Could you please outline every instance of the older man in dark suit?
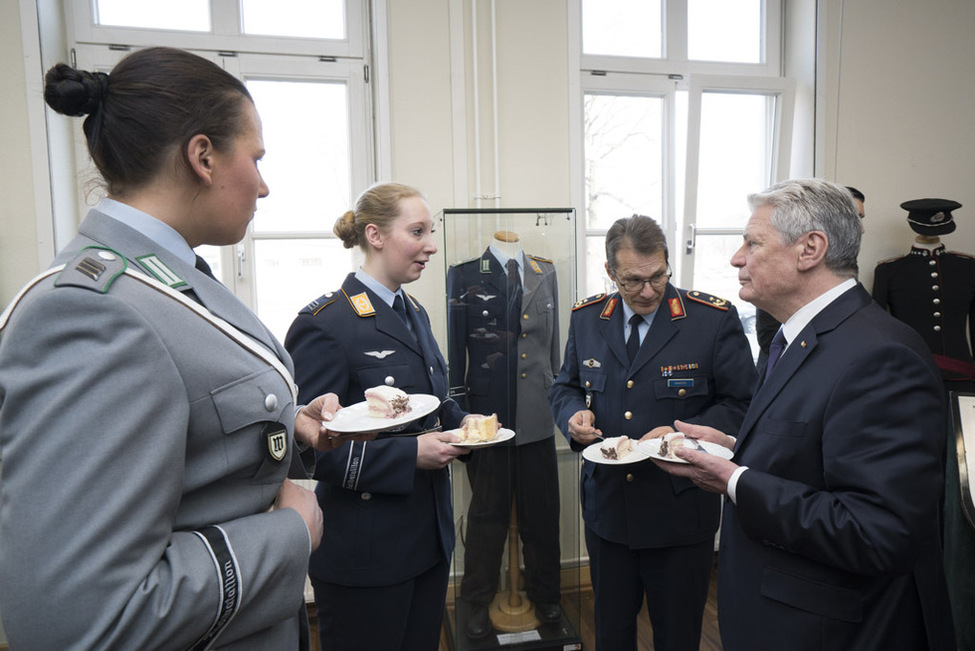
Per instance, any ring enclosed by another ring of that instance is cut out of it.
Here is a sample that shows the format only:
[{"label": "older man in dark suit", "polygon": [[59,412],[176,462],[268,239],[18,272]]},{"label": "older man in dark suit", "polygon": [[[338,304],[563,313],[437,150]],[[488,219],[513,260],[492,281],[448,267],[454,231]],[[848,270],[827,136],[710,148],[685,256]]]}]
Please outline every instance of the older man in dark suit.
[{"label": "older man in dark suit", "polygon": [[938,507],[944,471],[944,402],[939,375],[928,350],[917,334],[876,305],[855,277],[861,230],[855,205],[846,189],[821,180],[783,182],[749,198],[753,213],[745,228],[743,244],[730,261],[739,271],[740,297],[771,313],[783,325],[772,344],[768,368],[735,441],[714,429],[677,423],[687,435],[724,443],[736,452],[732,461],[686,449],[677,452],[689,465],[658,462],[659,467],[694,480],[701,488],[728,494],[720,538],[719,621],[724,648],[729,651],[775,649],[940,650],[955,649],[938,539]]}]

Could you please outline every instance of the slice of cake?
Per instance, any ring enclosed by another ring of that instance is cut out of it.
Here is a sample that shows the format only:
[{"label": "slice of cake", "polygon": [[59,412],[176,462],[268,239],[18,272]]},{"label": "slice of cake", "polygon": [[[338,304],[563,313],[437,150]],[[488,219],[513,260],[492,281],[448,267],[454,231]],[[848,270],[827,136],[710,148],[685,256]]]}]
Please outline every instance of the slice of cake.
[{"label": "slice of cake", "polygon": [[599,447],[604,459],[615,460],[622,460],[632,452],[633,448],[633,440],[629,437],[624,436],[605,438]]},{"label": "slice of cake", "polygon": [[476,443],[489,441],[495,438],[499,430],[499,424],[496,414],[485,416],[472,414],[467,417],[459,433],[462,443]]},{"label": "slice of cake", "polygon": [[409,396],[401,390],[390,386],[381,385],[367,389],[364,393],[366,399],[369,416],[380,418],[396,418],[411,411]]},{"label": "slice of cake", "polygon": [[658,451],[659,456],[676,459],[675,451],[679,448],[685,446],[685,435],[679,432],[665,434],[660,443]]}]

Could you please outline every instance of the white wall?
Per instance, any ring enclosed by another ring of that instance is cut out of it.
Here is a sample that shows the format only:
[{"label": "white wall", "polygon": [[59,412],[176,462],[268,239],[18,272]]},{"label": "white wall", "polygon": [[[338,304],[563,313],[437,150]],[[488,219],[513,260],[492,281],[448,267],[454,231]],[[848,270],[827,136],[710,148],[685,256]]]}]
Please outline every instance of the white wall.
[{"label": "white wall", "polygon": [[0,68],[0,86],[3,90],[0,102],[0,140],[3,144],[3,155],[0,159],[0,222],[0,304],[5,305],[21,286],[38,272],[48,262],[39,260],[35,213],[34,180],[29,133],[28,99],[26,71],[28,56],[37,57],[36,51],[29,54],[25,52],[19,3],[10,0],[0,3],[0,61],[5,62]]},{"label": "white wall", "polygon": [[907,213],[898,205],[907,200],[928,197],[954,199],[964,206],[953,214],[958,225],[956,232],[942,237],[948,248],[975,254],[975,131],[972,127],[972,109],[975,105],[975,78],[972,74],[975,50],[971,29],[975,22],[975,4],[967,0],[932,0],[921,3],[892,3],[885,0],[821,0],[821,20],[826,24],[825,64],[820,73],[819,131],[817,135],[818,175],[858,187],[866,194],[866,231],[860,256],[861,277],[868,289],[872,286],[874,267],[878,261],[908,252],[915,235],[906,224]]}]

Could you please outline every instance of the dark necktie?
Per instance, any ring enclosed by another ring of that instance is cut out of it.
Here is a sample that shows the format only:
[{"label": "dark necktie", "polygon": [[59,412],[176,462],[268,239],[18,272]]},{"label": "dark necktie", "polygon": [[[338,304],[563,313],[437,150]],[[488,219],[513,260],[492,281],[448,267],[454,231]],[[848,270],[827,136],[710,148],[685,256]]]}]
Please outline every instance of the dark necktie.
[{"label": "dark necktie", "polygon": [[507,273],[506,284],[509,323],[511,328],[515,335],[520,334],[520,325],[522,302],[522,287],[517,262],[513,257],[507,261],[506,266]]},{"label": "dark necktie", "polygon": [[780,327],[770,344],[769,351],[769,355],[767,364],[765,377],[767,378],[782,354],[786,344],[783,329]]},{"label": "dark necktie", "polygon": [[195,268],[204,273],[215,280],[217,280],[212,272],[211,268],[205,259],[197,254],[195,262]]},{"label": "dark necktie", "polygon": [[632,363],[638,353],[640,346],[640,340],[638,327],[640,322],[644,320],[640,314],[633,314],[629,320],[629,335],[626,342],[626,348],[630,363]]},{"label": "dark necktie", "polygon": [[403,299],[401,294],[397,293],[394,298],[393,305],[394,310],[403,321],[406,326],[409,327],[409,321],[406,313],[405,306]]}]

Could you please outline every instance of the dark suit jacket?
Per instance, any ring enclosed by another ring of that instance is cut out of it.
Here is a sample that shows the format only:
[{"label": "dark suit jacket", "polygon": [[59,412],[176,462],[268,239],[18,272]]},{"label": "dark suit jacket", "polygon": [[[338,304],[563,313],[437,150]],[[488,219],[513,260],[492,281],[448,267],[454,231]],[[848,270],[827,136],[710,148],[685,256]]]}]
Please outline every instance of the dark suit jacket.
[{"label": "dark suit jacket", "polygon": [[[725,301],[670,286],[632,366],[625,350],[622,301],[618,294],[579,301],[573,310],[563,366],[548,397],[557,426],[567,434],[569,417],[587,407],[587,396],[598,427],[606,437],[626,435],[637,439],[656,426],[672,425],[675,419],[736,430],[744,416],[756,377],[750,350],[735,308]],[[717,496],[697,489],[689,479],[672,477],[649,462],[614,466],[583,462],[581,485],[583,515],[587,525],[601,537],[638,549],[691,544],[711,539],[717,529],[720,503]],[[569,438],[573,450],[583,449]]]},{"label": "dark suit jacket", "polygon": [[919,336],[878,307],[859,284],[829,305],[797,336],[754,397],[737,439],[735,462],[748,467],[737,484],[737,506],[727,500],[720,539],[719,618],[724,648],[731,651],[781,650],[785,639],[791,649],[923,649],[925,636],[931,649],[954,649],[938,543],[937,510],[943,479],[945,432],[943,395],[937,369]]},{"label": "dark suit jacket", "polygon": [[[321,547],[311,556],[310,575],[325,581],[352,586],[379,586],[397,583],[420,574],[441,559],[449,559],[455,545],[448,469],[417,470],[415,437],[397,435],[368,442],[351,442],[337,450],[319,455],[315,476],[319,483],[316,491],[327,521]],[[386,383],[391,376],[393,385],[409,393],[425,393],[447,398],[447,367],[434,339],[426,311],[413,299],[407,308],[416,339],[394,311],[350,273],[339,291],[327,293],[302,310],[290,328],[284,344],[294,358],[300,403],[326,392],[335,392],[344,406],[363,401],[366,388]],[[457,427],[465,414],[452,399],[443,403],[438,414],[445,429]],[[372,309],[356,308],[356,297],[365,294]],[[416,427],[429,427],[436,424],[437,412]]]}]

